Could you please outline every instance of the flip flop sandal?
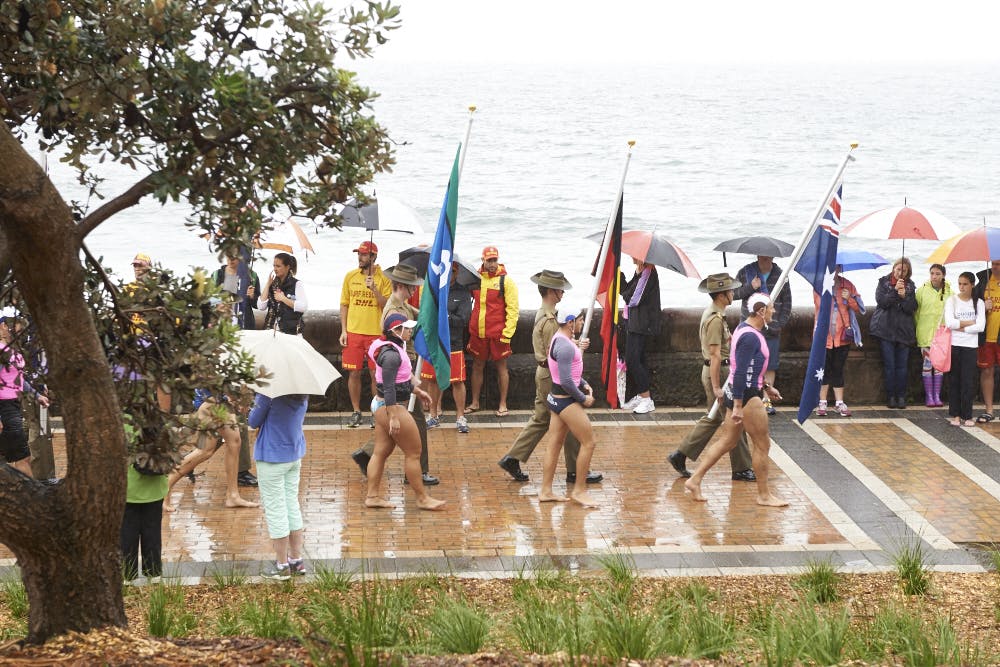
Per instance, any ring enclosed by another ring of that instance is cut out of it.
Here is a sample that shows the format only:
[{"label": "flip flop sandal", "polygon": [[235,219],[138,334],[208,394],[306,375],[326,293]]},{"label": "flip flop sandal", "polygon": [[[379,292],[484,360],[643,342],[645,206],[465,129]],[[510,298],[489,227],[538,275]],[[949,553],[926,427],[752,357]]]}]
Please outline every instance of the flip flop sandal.
[{"label": "flip flop sandal", "polygon": [[507,410],[499,410],[495,411],[495,416],[498,417],[505,417],[509,415],[509,411]]},{"label": "flip flop sandal", "polygon": [[993,414],[989,413],[982,413],[975,421],[980,424],[988,423],[992,422],[995,418]]},{"label": "flip flop sandal", "polygon": [[464,414],[472,414],[477,412],[481,409],[478,407],[473,407],[469,406],[471,407],[466,407],[464,410]]}]

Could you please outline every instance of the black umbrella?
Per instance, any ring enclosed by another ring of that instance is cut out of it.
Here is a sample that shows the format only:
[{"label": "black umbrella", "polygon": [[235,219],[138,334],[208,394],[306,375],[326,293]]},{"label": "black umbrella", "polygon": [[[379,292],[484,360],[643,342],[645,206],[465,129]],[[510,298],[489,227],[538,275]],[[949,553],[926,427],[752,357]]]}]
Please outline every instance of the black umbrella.
[{"label": "black umbrella", "polygon": [[[426,275],[431,246],[422,245],[405,249],[399,253],[399,261],[415,268],[422,277]],[[461,259],[457,254],[452,254],[452,261],[459,266],[455,279],[461,284],[470,287],[479,285],[481,280],[480,275],[476,267]]]},{"label": "black umbrella", "polygon": [[719,243],[713,250],[723,252],[723,262],[726,267],[726,260],[725,253],[729,252],[733,253],[772,257],[787,257],[792,255],[795,249],[793,245],[771,237],[761,236],[747,236],[732,239]]}]

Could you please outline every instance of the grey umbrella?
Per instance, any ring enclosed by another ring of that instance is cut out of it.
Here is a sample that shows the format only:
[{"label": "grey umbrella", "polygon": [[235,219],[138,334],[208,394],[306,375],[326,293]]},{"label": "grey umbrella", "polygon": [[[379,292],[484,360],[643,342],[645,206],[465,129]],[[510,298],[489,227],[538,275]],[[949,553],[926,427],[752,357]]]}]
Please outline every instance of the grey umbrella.
[{"label": "grey umbrella", "polygon": [[[399,253],[399,262],[409,265],[416,269],[422,276],[426,275],[431,246],[422,245],[405,249]],[[476,267],[460,258],[457,254],[452,254],[452,261],[458,265],[456,280],[463,285],[470,287],[479,285],[481,281],[480,275]]]},{"label": "grey umbrella", "polygon": [[723,262],[726,267],[726,260],[725,253],[729,252],[734,253],[773,257],[787,257],[792,255],[795,249],[793,245],[771,237],[761,236],[746,236],[732,239],[719,243],[713,250],[723,252]]}]

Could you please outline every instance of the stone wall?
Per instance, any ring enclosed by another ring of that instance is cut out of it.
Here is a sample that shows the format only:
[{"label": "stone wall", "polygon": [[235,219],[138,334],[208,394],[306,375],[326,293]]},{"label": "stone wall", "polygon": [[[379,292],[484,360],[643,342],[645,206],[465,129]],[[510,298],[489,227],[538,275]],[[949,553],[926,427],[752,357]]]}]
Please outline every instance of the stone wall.
[{"label": "stone wall", "polygon": [[[702,310],[695,308],[665,309],[661,334],[653,340],[647,351],[653,378],[652,395],[657,405],[691,407],[704,403],[704,393],[700,385],[701,362],[698,327]],[[783,405],[798,404],[812,337],[813,309],[795,309],[782,337],[781,359],[775,383],[784,396]],[[884,402],[881,358],[878,343],[867,334],[870,311],[859,319],[864,332],[863,347],[851,349],[845,374],[848,404],[879,404]],[[512,341],[513,355],[508,361],[510,380],[508,402],[510,409],[529,409],[534,401],[534,361],[531,349],[531,330],[534,320],[534,311],[522,311],[516,333]],[[341,349],[338,341],[341,329],[338,310],[309,311],[304,318],[304,336],[339,369]],[[591,332],[592,345],[585,355],[585,377],[594,385],[599,405],[604,405],[605,390],[600,380],[600,361],[603,346],[599,336],[601,312],[596,310]],[[311,406],[313,410],[347,411],[351,408],[345,380],[337,380],[324,400],[313,399]],[[482,405],[487,409],[495,409],[497,402],[496,374],[488,364]],[[919,354],[914,350],[910,359],[910,399],[924,396],[920,386]],[[739,321],[738,306],[729,307],[727,318],[732,329]],[[370,401],[367,376],[363,382],[363,407]],[[445,399],[445,408],[450,410],[450,392]]]}]

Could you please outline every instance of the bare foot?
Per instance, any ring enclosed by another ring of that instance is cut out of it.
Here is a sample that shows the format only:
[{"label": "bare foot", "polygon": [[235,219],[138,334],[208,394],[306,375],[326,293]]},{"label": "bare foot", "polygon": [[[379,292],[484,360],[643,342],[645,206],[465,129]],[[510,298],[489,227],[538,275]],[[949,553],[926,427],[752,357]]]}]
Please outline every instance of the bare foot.
[{"label": "bare foot", "polygon": [[168,513],[172,513],[176,511],[177,507],[174,505],[170,503],[165,501],[163,506],[163,510]]},{"label": "bare foot", "polygon": [[230,508],[244,507],[247,508],[255,508],[261,506],[256,502],[247,500],[238,495],[235,497],[227,497],[225,501],[225,507]]},{"label": "bare foot", "polygon": [[684,486],[686,492],[691,494],[693,500],[700,502],[705,502],[706,498],[702,494],[700,486],[700,482],[696,482],[690,478],[685,481]]},{"label": "bare foot", "polygon": [[572,492],[569,497],[574,501],[585,507],[595,507],[600,506],[598,502],[586,492]]},{"label": "bare foot", "polygon": [[386,499],[381,497],[366,497],[364,502],[365,506],[372,508],[395,508],[395,505]]},{"label": "bare foot", "polygon": [[565,496],[555,494],[551,492],[539,492],[538,497],[540,502],[567,502],[569,498]]},{"label": "bare foot", "polygon": [[428,495],[421,499],[417,499],[417,505],[420,509],[432,511],[442,510],[447,501],[435,499]]},{"label": "bare foot", "polygon": [[757,500],[757,504],[764,506],[779,507],[783,507],[788,505],[788,502],[771,494],[764,497],[758,496]]}]

